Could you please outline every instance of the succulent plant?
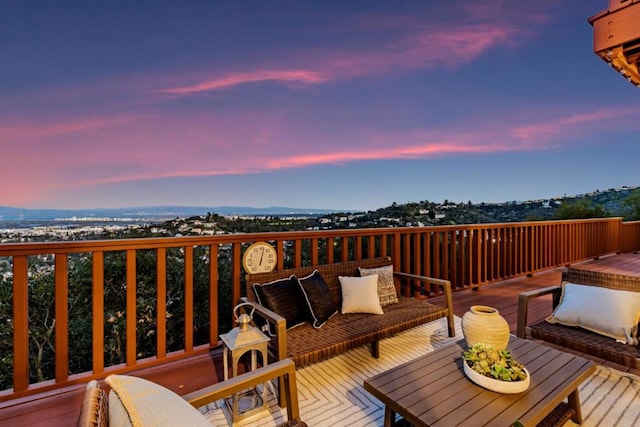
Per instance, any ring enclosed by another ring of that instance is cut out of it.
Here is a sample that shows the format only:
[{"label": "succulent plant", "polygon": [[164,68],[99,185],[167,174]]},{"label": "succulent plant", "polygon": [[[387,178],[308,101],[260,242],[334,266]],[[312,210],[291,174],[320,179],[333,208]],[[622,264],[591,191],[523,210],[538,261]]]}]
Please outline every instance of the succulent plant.
[{"label": "succulent plant", "polygon": [[510,351],[505,349],[503,350],[497,350],[490,345],[479,343],[473,346],[463,353],[463,358],[471,369],[480,374],[487,377],[504,381],[517,381],[526,380],[527,374],[523,365],[513,359]]}]

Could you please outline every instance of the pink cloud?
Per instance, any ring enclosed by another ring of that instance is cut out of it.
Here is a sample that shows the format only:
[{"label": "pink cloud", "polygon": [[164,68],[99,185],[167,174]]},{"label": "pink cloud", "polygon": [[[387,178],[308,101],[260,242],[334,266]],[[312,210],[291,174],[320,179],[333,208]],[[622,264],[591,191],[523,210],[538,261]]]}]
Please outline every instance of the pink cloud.
[{"label": "pink cloud", "polygon": [[0,125],[0,142],[10,144],[30,139],[56,136],[73,133],[89,131],[94,131],[120,123],[128,122],[136,119],[133,117],[117,116],[119,117],[94,118],[48,123],[44,121],[31,122],[27,122],[23,120],[24,124]]},{"label": "pink cloud", "polygon": [[437,25],[425,30],[419,30],[398,39],[389,39],[386,43],[355,50],[343,49],[331,50],[307,51],[300,62],[278,70],[265,70],[261,69],[218,76],[208,79],[196,84],[160,89],[160,93],[179,95],[187,95],[230,88],[244,84],[270,81],[288,84],[314,85],[353,78],[359,76],[380,74],[399,69],[419,69],[445,67],[455,67],[472,62],[490,49],[503,44],[512,43],[517,35],[515,28],[507,23],[444,26]]},{"label": "pink cloud", "polygon": [[[454,154],[465,154],[512,151],[513,147],[501,144],[469,144],[469,134],[450,134],[447,142],[429,141],[408,146],[400,146],[383,149],[371,149],[360,151],[339,151],[322,154],[313,154],[274,159],[269,162],[268,169],[278,169],[296,167],[302,167],[326,164],[346,164],[351,162],[373,160],[407,159],[426,158]],[[381,136],[379,142],[386,141],[386,145],[391,145],[400,135]],[[402,135],[406,139],[420,139],[420,132],[412,135]]]},{"label": "pink cloud", "polygon": [[640,113],[640,108],[623,108],[617,109],[597,110],[564,116],[560,116],[544,121],[522,125],[517,125],[511,128],[509,132],[510,136],[518,140],[525,141],[546,141],[555,140],[589,130],[610,128],[614,123],[620,126],[633,125],[628,121]]},{"label": "pink cloud", "polygon": [[265,71],[258,71],[239,73],[203,82],[195,85],[165,89],[160,91],[162,93],[184,95],[227,88],[243,84],[267,81],[276,81],[284,83],[296,83],[305,85],[322,83],[326,81],[326,77],[317,72],[301,70]]},{"label": "pink cloud", "polygon": [[[37,130],[20,134],[21,139],[28,135],[33,141],[13,146],[4,156],[5,164],[1,173],[5,182],[13,176],[21,176],[21,192],[39,192],[60,186],[77,187],[167,178],[261,173],[281,169],[376,160],[431,158],[442,156],[551,149],[567,136],[589,135],[595,130],[607,128],[614,119],[630,120],[640,112],[626,109],[616,110],[597,110],[523,124],[510,124],[510,117],[504,117],[496,121],[471,124],[463,132],[454,126],[450,129],[409,129],[397,132],[347,131],[339,136],[309,135],[304,127],[293,129],[275,113],[262,112],[234,119],[230,116],[203,115],[195,117],[141,117],[136,120],[100,118],[39,126],[23,124],[19,129],[32,128]],[[314,139],[325,140],[319,146]]]},{"label": "pink cloud", "polygon": [[412,37],[404,51],[399,54],[396,60],[400,60],[400,64],[406,63],[410,67],[458,66],[472,62],[492,48],[507,43],[516,33],[515,29],[509,24],[494,25],[484,24],[464,26],[450,28],[436,28],[425,31]]}]

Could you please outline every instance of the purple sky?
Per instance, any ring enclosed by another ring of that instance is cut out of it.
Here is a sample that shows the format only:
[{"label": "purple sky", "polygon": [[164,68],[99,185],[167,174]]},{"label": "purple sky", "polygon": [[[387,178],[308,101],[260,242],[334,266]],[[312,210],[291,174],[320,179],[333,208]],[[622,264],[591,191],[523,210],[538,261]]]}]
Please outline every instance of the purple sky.
[{"label": "purple sky", "polygon": [[611,69],[592,52],[592,28],[586,19],[607,7],[607,0],[465,1],[161,1],[55,2],[3,0],[0,29],[0,205],[31,208],[86,208],[173,205],[219,206],[223,205],[274,206],[367,210],[410,201],[498,202],[552,197],[640,184],[640,92]]}]

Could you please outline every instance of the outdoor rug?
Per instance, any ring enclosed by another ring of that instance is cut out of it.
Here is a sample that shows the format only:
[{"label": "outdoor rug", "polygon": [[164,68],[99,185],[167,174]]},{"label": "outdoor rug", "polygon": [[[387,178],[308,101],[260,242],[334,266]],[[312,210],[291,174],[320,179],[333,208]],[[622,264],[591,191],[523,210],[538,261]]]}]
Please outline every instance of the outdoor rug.
[{"label": "outdoor rug", "polygon": [[[460,318],[456,317],[456,338],[448,337],[445,319],[414,328],[380,342],[380,359],[373,359],[367,346],[359,347],[327,360],[297,370],[297,380],[301,419],[311,427],[356,426],[383,426],[384,406],[363,388],[363,380],[462,338]],[[582,426],[629,426],[640,425],[640,378],[611,369],[599,366],[596,372],[582,384],[579,390],[584,420]],[[273,426],[286,421],[286,411],[279,407],[274,396],[270,393],[269,408],[271,415],[243,425],[260,427]],[[228,425],[228,414],[221,401],[199,409],[215,425]],[[576,425],[569,421],[565,427]]]}]

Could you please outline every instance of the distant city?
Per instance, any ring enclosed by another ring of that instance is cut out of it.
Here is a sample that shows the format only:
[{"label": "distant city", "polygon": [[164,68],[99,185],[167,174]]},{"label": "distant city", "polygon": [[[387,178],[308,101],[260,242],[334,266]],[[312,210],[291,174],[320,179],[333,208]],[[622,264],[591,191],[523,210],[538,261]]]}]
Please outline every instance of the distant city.
[{"label": "distant city", "polygon": [[367,212],[348,212],[317,208],[307,209],[284,207],[255,208],[251,207],[199,207],[165,206],[134,208],[66,210],[44,209],[32,210],[0,206],[0,243],[67,240],[103,239],[141,237],[158,237],[255,232],[317,230],[347,228],[397,227],[492,223],[562,219],[558,215],[563,204],[579,203],[594,208],[597,216],[618,216],[632,219],[628,197],[634,194],[636,202],[640,201],[639,187],[623,186],[602,191],[598,190],[585,194],[527,201],[512,201],[501,203],[455,203],[446,200],[442,203],[424,201],[401,204],[394,203],[390,206]]},{"label": "distant city", "polygon": [[79,222],[103,221],[142,222],[172,219],[178,217],[187,217],[197,215],[203,215],[210,211],[222,215],[319,215],[336,211],[331,209],[276,207],[257,208],[251,207],[225,206],[212,207],[184,206],[167,206],[133,207],[106,209],[75,209],[71,210],[53,209],[29,209],[0,206],[0,221],[44,221]]}]

